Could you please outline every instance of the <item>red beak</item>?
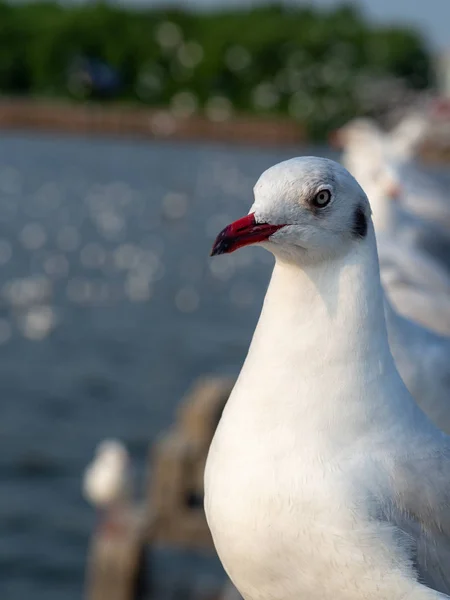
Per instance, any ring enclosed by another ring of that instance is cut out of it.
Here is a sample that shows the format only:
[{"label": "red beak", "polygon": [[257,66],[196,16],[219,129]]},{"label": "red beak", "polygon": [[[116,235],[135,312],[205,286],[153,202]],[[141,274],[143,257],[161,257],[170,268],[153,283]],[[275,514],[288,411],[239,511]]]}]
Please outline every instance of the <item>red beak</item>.
[{"label": "red beak", "polygon": [[265,223],[257,223],[253,213],[252,213],[232,223],[223,229],[219,234],[216,239],[211,252],[211,256],[215,256],[221,254],[230,253],[242,247],[267,240],[273,234],[286,225],[273,225]]}]

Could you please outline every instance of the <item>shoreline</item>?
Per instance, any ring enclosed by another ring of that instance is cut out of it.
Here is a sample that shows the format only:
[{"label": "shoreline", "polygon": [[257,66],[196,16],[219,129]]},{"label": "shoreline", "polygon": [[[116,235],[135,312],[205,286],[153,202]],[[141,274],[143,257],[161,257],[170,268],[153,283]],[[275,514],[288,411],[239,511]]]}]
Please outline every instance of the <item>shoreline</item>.
[{"label": "shoreline", "polygon": [[[304,145],[311,142],[301,124],[286,118],[268,118],[240,115],[224,120],[210,120],[204,116],[196,115],[185,117],[175,116],[168,110],[114,104],[72,103],[67,101],[29,98],[0,98],[0,130],[38,131],[90,136],[101,135],[141,139],[227,143],[246,146],[260,146],[264,147]],[[446,165],[450,164],[450,130],[437,123],[420,150],[420,157],[425,163]]]},{"label": "shoreline", "polygon": [[203,116],[176,117],[167,110],[103,104],[86,103],[81,104],[59,101],[20,98],[18,99],[0,99],[0,130],[29,130],[89,135],[108,135],[154,139],[189,141],[222,142],[249,145],[261,145],[265,146],[302,144],[308,141],[303,127],[299,124],[289,120],[280,118],[275,119],[239,116],[224,120],[210,120]]}]

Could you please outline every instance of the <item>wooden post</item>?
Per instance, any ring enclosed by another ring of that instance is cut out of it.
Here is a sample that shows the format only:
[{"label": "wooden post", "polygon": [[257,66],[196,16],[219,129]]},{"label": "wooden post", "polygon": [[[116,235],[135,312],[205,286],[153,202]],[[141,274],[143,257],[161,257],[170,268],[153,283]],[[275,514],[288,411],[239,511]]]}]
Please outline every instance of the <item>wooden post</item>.
[{"label": "wooden post", "polygon": [[107,527],[100,526],[92,540],[89,557],[86,586],[86,600],[137,600],[144,597],[145,580],[147,576],[146,569],[145,553],[149,528],[144,511],[140,508],[135,508],[121,514],[120,522],[111,530]]}]

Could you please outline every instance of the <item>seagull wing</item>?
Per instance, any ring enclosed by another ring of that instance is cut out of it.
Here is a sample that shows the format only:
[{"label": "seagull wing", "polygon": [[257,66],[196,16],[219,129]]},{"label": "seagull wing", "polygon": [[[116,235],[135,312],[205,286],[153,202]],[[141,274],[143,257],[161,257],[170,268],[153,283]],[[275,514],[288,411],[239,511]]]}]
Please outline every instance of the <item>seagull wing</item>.
[{"label": "seagull wing", "polygon": [[391,495],[383,507],[384,517],[410,537],[414,561],[420,582],[437,591],[450,595],[450,444],[448,439],[444,442],[440,440],[428,440],[424,446],[418,438],[416,447],[420,449],[420,457],[414,452],[396,462],[391,479]]}]

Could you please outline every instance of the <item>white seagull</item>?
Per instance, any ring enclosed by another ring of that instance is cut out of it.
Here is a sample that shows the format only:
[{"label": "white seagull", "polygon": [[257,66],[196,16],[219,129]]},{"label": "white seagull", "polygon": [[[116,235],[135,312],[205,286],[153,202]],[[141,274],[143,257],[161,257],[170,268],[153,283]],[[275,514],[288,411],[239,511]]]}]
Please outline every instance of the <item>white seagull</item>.
[{"label": "white seagull", "polygon": [[385,133],[374,120],[367,118],[353,119],[333,134],[333,140],[338,147],[343,148],[342,163],[358,180],[364,186],[381,172],[388,172],[391,180],[402,186],[404,191],[401,200],[404,214],[417,219],[412,221],[416,226],[421,223],[435,228],[434,235],[438,235],[448,246],[450,242],[448,231],[450,224],[450,206],[448,189],[418,167],[412,159],[416,157],[417,150],[426,135],[429,118],[423,115],[411,113],[391,133]]},{"label": "white seagull", "polygon": [[[364,188],[370,200],[373,213],[372,216],[379,245],[382,279],[385,280],[385,271],[389,270],[389,280],[394,266],[395,280],[401,274],[400,292],[402,296],[406,273],[409,281],[412,274],[416,283],[420,280],[411,302],[411,307],[414,312],[408,316],[416,317],[418,308],[421,312],[421,323],[424,316],[428,316],[425,324],[435,329],[438,322],[448,323],[440,332],[450,333],[447,298],[443,304],[440,298],[432,298],[428,294],[428,304],[423,302],[423,284],[435,295],[436,291],[435,284],[440,279],[439,292],[448,295],[450,280],[448,275],[450,264],[450,222],[442,209],[436,210],[438,206],[442,206],[443,200],[437,201],[432,188],[426,188],[432,201],[422,201],[428,214],[428,221],[408,209],[408,199],[412,197],[408,190],[408,185],[403,181],[394,165],[387,160],[383,146],[383,134],[370,119],[356,119],[343,128],[338,134],[345,145],[343,164],[358,180]],[[444,203],[450,215],[450,199],[446,197]],[[446,290],[442,289],[441,281],[446,281]],[[416,173],[415,169],[410,166],[411,171]],[[432,310],[434,304],[437,310]]]},{"label": "white seagull", "polygon": [[[432,255],[420,249],[419,238],[423,238],[423,228],[409,230],[408,224],[404,222],[395,229],[395,223],[399,220],[402,209],[400,203],[402,192],[401,187],[397,186],[388,178],[380,174],[378,179],[368,181],[364,187],[372,208],[372,218],[377,240],[382,282],[389,298],[399,313],[441,334],[450,335],[450,273]],[[427,234],[434,243],[435,237],[431,232]]]},{"label": "white seagull", "polygon": [[132,492],[131,488],[130,461],[127,450],[123,443],[114,439],[103,440],[97,447],[94,459],[86,468],[83,481],[83,491],[87,500],[97,507],[102,516],[102,527],[111,532],[118,530],[124,515],[130,505]]},{"label": "white seagull", "polygon": [[375,237],[367,197],[355,179],[341,166],[327,159],[304,157],[280,163],[263,173],[255,187],[255,201],[249,214],[220,232],[212,254],[228,253],[248,244],[259,243],[275,255],[275,265],[259,321],[245,362],[224,411],[209,452],[205,474],[205,510],[216,548],[227,573],[246,600],[361,600],[442,600],[450,595],[450,438],[434,427],[409,394],[396,369],[388,344]]}]

